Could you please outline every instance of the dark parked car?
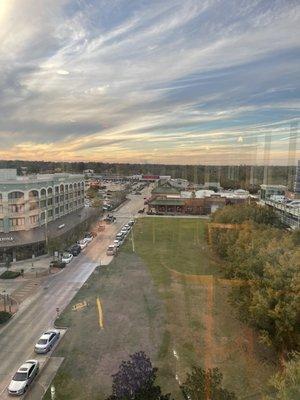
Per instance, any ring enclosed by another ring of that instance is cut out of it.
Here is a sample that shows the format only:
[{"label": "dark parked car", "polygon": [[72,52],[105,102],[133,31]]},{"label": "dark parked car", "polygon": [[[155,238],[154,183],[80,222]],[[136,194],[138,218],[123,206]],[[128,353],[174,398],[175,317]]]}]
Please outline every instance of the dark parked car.
[{"label": "dark parked car", "polygon": [[81,251],[81,247],[77,244],[75,244],[71,246],[69,250],[69,254],[70,252],[73,256],[77,256],[79,255]]},{"label": "dark parked car", "polygon": [[110,215],[108,214],[105,219],[106,222],[109,223],[114,223],[116,221],[116,217],[115,217],[112,215]]},{"label": "dark parked car", "polygon": [[52,260],[50,263],[50,267],[61,268],[61,269],[65,267],[66,265],[66,263],[60,260]]},{"label": "dark parked car", "polygon": [[145,208],[141,209],[137,212],[141,214],[145,212]]}]

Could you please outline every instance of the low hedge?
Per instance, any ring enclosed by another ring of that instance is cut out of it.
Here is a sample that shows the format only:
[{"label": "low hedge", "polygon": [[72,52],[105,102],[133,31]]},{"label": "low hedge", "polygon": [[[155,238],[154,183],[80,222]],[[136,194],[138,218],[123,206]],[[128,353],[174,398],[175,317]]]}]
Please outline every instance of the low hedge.
[{"label": "low hedge", "polygon": [[12,314],[8,312],[4,311],[0,311],[0,324],[2,324],[6,322],[11,318]]},{"label": "low hedge", "polygon": [[18,271],[10,271],[8,270],[4,272],[0,275],[1,280],[2,279],[14,279],[21,275],[22,274]]}]

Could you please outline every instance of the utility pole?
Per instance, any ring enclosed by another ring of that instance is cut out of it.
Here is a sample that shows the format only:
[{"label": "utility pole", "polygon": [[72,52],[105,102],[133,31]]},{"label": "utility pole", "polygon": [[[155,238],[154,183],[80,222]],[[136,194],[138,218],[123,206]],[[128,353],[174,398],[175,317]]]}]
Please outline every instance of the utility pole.
[{"label": "utility pole", "polygon": [[132,247],[132,251],[135,252],[134,236],[133,229],[134,231],[134,226],[133,224],[131,231],[131,235]]},{"label": "utility pole", "polygon": [[6,292],[4,289],[3,294],[4,311],[6,312]]}]

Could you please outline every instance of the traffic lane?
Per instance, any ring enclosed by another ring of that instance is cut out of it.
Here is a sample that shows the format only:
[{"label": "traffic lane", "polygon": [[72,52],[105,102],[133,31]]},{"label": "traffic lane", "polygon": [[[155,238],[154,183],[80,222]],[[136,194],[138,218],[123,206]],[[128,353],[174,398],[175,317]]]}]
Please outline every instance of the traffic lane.
[{"label": "traffic lane", "polygon": [[57,316],[56,308],[63,309],[68,305],[70,301],[95,268],[96,263],[91,264],[82,263],[83,269],[74,276],[69,276],[53,286],[46,289],[41,289],[24,313],[19,318],[17,317],[14,324],[7,330],[6,335],[0,338],[0,353],[1,361],[0,369],[1,389],[6,387],[8,381],[20,364],[30,357],[34,345],[42,332],[46,330],[53,325],[53,323]]},{"label": "traffic lane", "polygon": [[[22,396],[18,396],[18,398],[22,399],[31,395],[31,387],[34,386],[38,385],[38,381],[40,376],[47,364],[53,352],[63,337],[65,335],[66,331],[65,329],[59,329],[60,333],[60,337],[53,347],[48,353],[43,355],[39,354],[37,354],[33,351],[32,350],[30,356],[26,359],[35,359],[39,362],[40,366],[39,368],[39,372],[37,376],[26,394]],[[6,387],[1,396],[2,396],[1,399],[11,399],[11,397],[8,393],[7,391],[7,387],[9,384],[12,377],[12,376],[7,378],[7,383]],[[20,366],[22,363],[21,361]]]}]

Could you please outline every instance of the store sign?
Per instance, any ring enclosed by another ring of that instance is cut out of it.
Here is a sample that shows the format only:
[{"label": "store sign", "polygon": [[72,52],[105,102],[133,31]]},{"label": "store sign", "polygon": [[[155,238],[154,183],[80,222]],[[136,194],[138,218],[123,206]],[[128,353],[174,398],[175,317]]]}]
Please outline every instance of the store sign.
[{"label": "store sign", "polygon": [[0,237],[0,242],[9,242],[14,241],[14,238],[12,237]]}]

